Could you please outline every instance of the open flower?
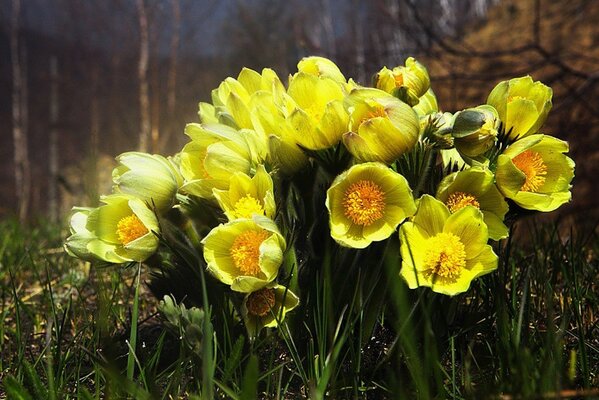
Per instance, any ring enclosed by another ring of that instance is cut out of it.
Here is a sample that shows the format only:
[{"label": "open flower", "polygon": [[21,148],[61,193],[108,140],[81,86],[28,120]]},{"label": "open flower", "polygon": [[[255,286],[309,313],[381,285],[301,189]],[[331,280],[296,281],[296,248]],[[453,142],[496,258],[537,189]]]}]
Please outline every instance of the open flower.
[{"label": "open flower", "polygon": [[377,89],[362,88],[352,90],[345,100],[345,105],[350,114],[349,125],[350,132],[343,134],[343,143],[351,154],[360,161],[378,161],[386,163],[391,163],[406,152],[412,149],[418,138],[420,130],[420,124],[417,114],[410,106],[387,93]]},{"label": "open flower", "polygon": [[410,188],[405,178],[383,164],[374,162],[355,165],[338,176],[327,191],[326,206],[329,211],[329,219],[331,235],[340,245],[355,248],[364,248],[374,241],[380,241],[389,237],[403,220],[415,213],[415,205]]},{"label": "open flower", "polygon": [[248,293],[264,287],[275,279],[283,259],[283,253],[286,247],[286,242],[273,221],[263,216],[253,215],[252,219],[238,219],[218,226],[212,229],[202,242],[204,246],[204,257],[209,271],[222,282],[230,286],[235,291]]},{"label": "open flower", "polygon": [[254,214],[267,216],[269,218],[273,219],[276,210],[273,189],[273,182],[271,177],[266,171],[262,165],[259,165],[255,175],[251,178],[247,175],[241,172],[236,173],[231,176],[229,190],[222,190],[214,189],[214,196],[225,213],[229,220],[241,218],[251,218]]},{"label": "open flower", "polygon": [[375,84],[376,88],[383,90],[397,97],[411,106],[413,106],[419,103],[419,98],[425,94],[430,87],[430,79],[426,68],[412,57],[408,57],[405,62],[405,66],[399,66],[390,70],[385,67],[375,76]]},{"label": "open flower", "polygon": [[481,210],[483,214],[484,221],[488,228],[489,237],[494,240],[499,240],[507,237],[509,232],[503,221],[504,217],[508,210],[508,206],[504,198],[495,185],[493,173],[483,166],[474,166],[468,169],[453,173],[444,178],[440,184],[437,191],[436,197],[444,203],[452,214],[467,206],[472,206]]},{"label": "open flower", "polygon": [[162,156],[138,152],[128,152],[120,155],[116,158],[119,164],[112,172],[115,192],[127,193],[145,202],[151,207],[155,207],[160,212],[166,212],[173,206],[178,188],[182,185],[183,180],[176,167],[169,160]]},{"label": "open flower", "polygon": [[144,261],[156,251],[158,244],[158,239],[154,233],[159,231],[158,222],[152,210],[148,208],[144,202],[131,196],[122,194],[113,194],[100,199],[106,204],[96,208],[76,208],[71,218],[71,236],[66,240],[65,247],[70,254],[86,260],[97,259],[115,263],[119,263],[131,261]]},{"label": "open flower", "polygon": [[284,320],[286,313],[295,308],[299,303],[299,298],[290,290],[283,286],[274,284],[247,294],[244,299],[241,308],[241,312],[247,331],[251,338],[256,337],[261,330],[266,327],[275,327]]},{"label": "open flower", "polygon": [[514,140],[529,135],[538,133],[539,129],[543,125],[552,106],[552,89],[540,82],[535,82],[529,75],[500,82],[490,93],[486,102],[497,110],[499,117],[504,124],[505,131],[509,133],[509,137]]},{"label": "open flower", "polygon": [[448,295],[453,295],[467,291],[472,280],[497,269],[498,259],[488,243],[488,231],[481,212],[477,208],[470,206],[465,207],[452,214],[442,202],[428,195],[424,195],[419,201],[417,211],[412,221],[404,223],[400,229],[402,266],[400,274],[411,289],[421,286],[430,287],[433,291]]},{"label": "open flower", "polygon": [[554,210],[571,199],[570,183],[574,175],[574,161],[563,153],[568,151],[568,143],[548,135],[536,134],[524,138],[517,141],[498,157],[496,175],[497,187],[507,198],[511,199],[522,208],[547,212]]}]

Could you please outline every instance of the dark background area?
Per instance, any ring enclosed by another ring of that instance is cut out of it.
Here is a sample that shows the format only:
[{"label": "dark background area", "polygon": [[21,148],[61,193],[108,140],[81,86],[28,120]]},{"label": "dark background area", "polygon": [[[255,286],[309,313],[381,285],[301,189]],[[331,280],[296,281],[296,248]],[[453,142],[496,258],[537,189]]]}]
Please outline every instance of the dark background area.
[{"label": "dark background area", "polygon": [[[397,66],[413,55],[427,66],[442,110],[451,112],[484,103],[490,90],[501,80],[528,74],[554,88],[554,108],[542,131],[569,141],[576,166],[572,203],[560,208],[560,216],[595,222],[599,217],[597,179],[599,163],[599,2],[588,0],[420,0],[295,0],[285,1],[263,0],[110,0],[94,2],[78,0],[0,0],[0,217],[18,213],[27,218],[52,214],[54,219],[64,217],[72,205],[94,205],[98,194],[109,191],[113,158],[120,153],[137,149],[144,126],[153,135],[147,151],[168,155],[176,153],[187,140],[182,131],[186,123],[197,121],[197,103],[210,100],[210,93],[227,75],[236,77],[243,65],[258,70],[267,67],[275,69],[284,82],[302,56],[319,55],[334,59],[346,76],[368,85],[371,76],[383,66]],[[22,203],[15,185],[15,152],[13,111],[15,80],[15,53],[20,71],[20,126],[24,136],[32,187]],[[148,87],[147,124],[142,124],[140,90],[143,84]],[[147,65],[141,57],[144,41],[147,46]],[[145,15],[147,42],[144,38],[141,16]],[[58,164],[58,171],[52,171],[51,153]],[[48,196],[56,197],[59,205],[53,206]]]}]

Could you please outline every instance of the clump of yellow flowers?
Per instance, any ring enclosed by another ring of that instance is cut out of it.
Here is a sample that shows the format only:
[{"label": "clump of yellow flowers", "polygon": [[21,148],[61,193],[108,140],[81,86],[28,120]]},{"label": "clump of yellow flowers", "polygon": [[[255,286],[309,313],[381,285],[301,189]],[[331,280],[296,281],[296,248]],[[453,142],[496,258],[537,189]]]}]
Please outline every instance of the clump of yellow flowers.
[{"label": "clump of yellow flowers", "polygon": [[190,141],[173,157],[131,152],[120,155],[113,176],[113,193],[100,198],[104,204],[96,208],[74,207],[71,219],[71,234],[65,242],[66,252],[83,260],[116,263],[144,262],[155,271],[180,265],[172,261],[177,248],[187,246],[187,269],[206,274],[205,291],[221,293],[220,306],[235,310],[239,322],[244,324],[249,338],[255,339],[263,328],[281,326],[288,312],[300,305],[313,282],[299,279],[339,253],[349,265],[331,265],[339,269],[368,267],[356,265],[360,252],[370,249],[369,258],[386,258],[388,249],[377,242],[396,242],[397,275],[412,289],[424,287],[450,297],[467,291],[474,279],[497,270],[498,260],[493,243],[508,237],[510,224],[522,209],[549,212],[570,201],[574,162],[567,156],[568,144],[541,131],[552,104],[552,89],[528,76],[500,82],[489,94],[487,103],[451,113],[440,110],[425,66],[410,56],[403,65],[384,67],[376,74],[371,88],[346,78],[334,61],[319,57],[307,57],[298,62],[297,69],[285,82],[271,69],[256,71],[244,68],[237,78],[228,78],[212,92],[212,102],[199,104],[199,121],[187,125],[185,132]]}]

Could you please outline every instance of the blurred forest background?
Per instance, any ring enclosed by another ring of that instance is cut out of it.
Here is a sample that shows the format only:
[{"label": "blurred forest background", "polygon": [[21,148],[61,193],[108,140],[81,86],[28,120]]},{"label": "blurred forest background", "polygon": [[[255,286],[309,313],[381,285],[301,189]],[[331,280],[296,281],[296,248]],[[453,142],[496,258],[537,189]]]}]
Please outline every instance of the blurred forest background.
[{"label": "blurred forest background", "polygon": [[197,121],[197,103],[210,100],[210,91],[228,76],[237,76],[243,65],[258,70],[268,66],[276,70],[284,81],[302,56],[319,55],[334,59],[346,76],[367,85],[372,75],[383,66],[396,67],[412,54],[427,66],[442,110],[453,112],[485,102],[488,92],[501,80],[528,74],[554,88],[554,107],[543,131],[570,141],[572,158],[577,162],[572,203],[559,211],[563,217],[598,220],[599,126],[599,0],[137,0],[0,0],[0,218],[17,213],[22,220],[43,215],[59,221],[73,205],[95,205],[99,194],[109,192],[113,158],[120,153],[138,149],[166,155],[176,153],[187,140],[182,131],[186,123]]}]

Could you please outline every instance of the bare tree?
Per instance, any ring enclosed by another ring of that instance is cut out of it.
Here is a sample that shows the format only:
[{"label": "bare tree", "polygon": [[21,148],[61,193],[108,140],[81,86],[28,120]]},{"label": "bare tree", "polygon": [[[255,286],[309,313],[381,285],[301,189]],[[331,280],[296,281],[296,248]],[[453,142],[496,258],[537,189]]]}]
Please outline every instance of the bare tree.
[{"label": "bare tree", "polygon": [[49,217],[52,222],[57,222],[59,218],[58,182],[59,164],[58,139],[59,102],[58,91],[58,61],[55,55],[51,57],[50,64],[50,122],[49,145],[49,172],[50,176],[48,190],[48,207]]},{"label": "bare tree", "polygon": [[148,20],[146,12],[146,7],[143,0],[137,0],[137,7],[139,20],[140,34],[140,49],[138,69],[139,89],[140,117],[139,148],[140,151],[148,151],[150,143],[150,114],[149,93],[148,72],[149,50],[149,37]]},{"label": "bare tree", "polygon": [[12,103],[13,130],[14,152],[15,185],[18,204],[18,212],[20,220],[23,221],[27,219],[30,193],[30,166],[28,156],[28,147],[27,134],[25,121],[27,113],[26,110],[27,103],[26,88],[26,82],[23,78],[21,60],[23,53],[20,53],[19,28],[19,24],[21,4],[19,0],[13,0],[12,5],[12,19],[10,45],[11,49],[12,70],[13,80]]}]

